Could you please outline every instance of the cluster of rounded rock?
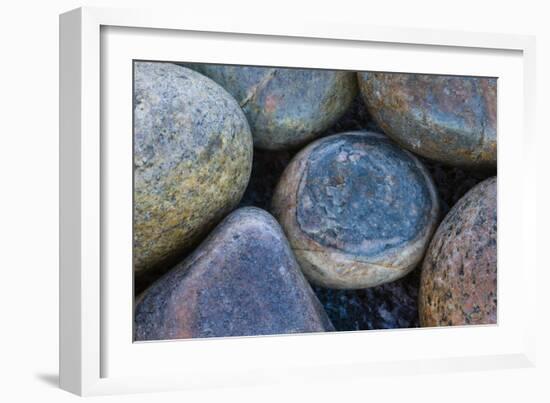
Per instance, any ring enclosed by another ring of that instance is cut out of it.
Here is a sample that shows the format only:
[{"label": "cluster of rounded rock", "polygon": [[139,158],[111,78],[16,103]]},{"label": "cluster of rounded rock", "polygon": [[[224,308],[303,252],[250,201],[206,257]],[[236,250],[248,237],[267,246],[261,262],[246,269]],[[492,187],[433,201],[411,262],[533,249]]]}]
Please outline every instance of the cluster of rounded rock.
[{"label": "cluster of rounded rock", "polygon": [[[326,296],[338,290],[361,290],[375,299],[378,292],[389,294],[393,300],[407,299],[418,305],[420,326],[496,323],[496,176],[475,186],[453,206],[441,223],[440,197],[422,157],[471,170],[496,169],[496,83],[495,79],[458,77],[275,68],[135,62],[134,75],[134,266],[136,284],[145,289],[135,300],[135,340],[146,340],[334,331]],[[254,153],[286,153],[284,170],[273,192],[269,210],[238,206],[249,182]],[[326,132],[348,111],[358,92],[380,132],[353,130],[326,136]],[[402,285],[403,277],[421,265],[420,288],[412,298]],[[397,321],[404,328],[411,323]]]}]

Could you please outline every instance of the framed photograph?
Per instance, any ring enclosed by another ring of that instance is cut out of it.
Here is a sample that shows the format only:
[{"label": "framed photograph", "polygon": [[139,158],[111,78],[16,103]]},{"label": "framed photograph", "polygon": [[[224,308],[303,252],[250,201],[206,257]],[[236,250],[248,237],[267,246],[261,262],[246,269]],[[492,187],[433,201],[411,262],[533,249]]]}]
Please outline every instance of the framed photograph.
[{"label": "framed photograph", "polygon": [[75,394],[88,395],[329,379],[388,374],[527,367],[534,364],[534,346],[535,234],[533,162],[534,39],[527,36],[388,28],[310,20],[275,22],[231,18],[223,20],[158,11],[81,8],[60,16],[60,385]]}]

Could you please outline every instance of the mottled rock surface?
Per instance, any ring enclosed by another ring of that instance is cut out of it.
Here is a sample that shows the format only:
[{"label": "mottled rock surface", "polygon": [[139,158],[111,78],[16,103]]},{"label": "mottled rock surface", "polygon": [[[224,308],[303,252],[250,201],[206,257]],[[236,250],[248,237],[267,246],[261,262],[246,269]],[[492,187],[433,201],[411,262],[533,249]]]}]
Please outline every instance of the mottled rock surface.
[{"label": "mottled rock surface", "polygon": [[370,113],[385,133],[404,147],[419,155],[451,165],[478,168],[492,168],[496,167],[497,151],[497,82],[495,78],[443,76],[409,74],[362,72],[358,74],[360,89]]},{"label": "mottled rock surface", "polygon": [[314,293],[302,274],[283,232],[273,217],[264,211],[256,208],[242,208],[230,214],[190,256],[155,283],[139,298],[135,311],[135,340],[144,340],[259,335],[316,332],[334,330],[331,323]]},{"label": "mottled rock surface", "polygon": [[316,284],[331,288],[353,289],[371,287],[398,279],[412,270],[422,257],[438,218],[438,203],[436,191],[429,175],[421,163],[412,155],[400,149],[384,135],[367,132],[350,132],[323,138],[309,145],[297,155],[287,167],[277,187],[273,200],[273,212],[285,230],[302,268],[310,280]]},{"label": "mottled rock surface", "polygon": [[497,319],[497,182],[495,177],[483,181],[467,193],[449,212],[434,235],[423,262],[419,300],[420,321],[422,326],[466,325],[475,324],[494,324]]},{"label": "mottled rock surface", "polygon": [[355,73],[343,71],[281,68],[188,64],[198,71],[213,79],[231,93],[238,101],[246,114],[252,130],[255,148],[278,150],[296,147],[310,141],[332,125],[345,113],[357,92],[357,85]]},{"label": "mottled rock surface", "polygon": [[396,281],[365,289],[353,290],[347,290],[331,289],[315,286],[313,288],[337,331],[348,331],[401,328],[411,328],[419,326],[418,313],[418,302],[419,270],[416,269],[404,277]]},{"label": "mottled rock surface", "polygon": [[196,72],[170,63],[158,63],[136,62],[134,88],[134,267],[137,282],[161,267],[169,266],[191,247],[238,203],[248,183],[252,160],[252,139],[247,121],[237,102],[218,84]]}]

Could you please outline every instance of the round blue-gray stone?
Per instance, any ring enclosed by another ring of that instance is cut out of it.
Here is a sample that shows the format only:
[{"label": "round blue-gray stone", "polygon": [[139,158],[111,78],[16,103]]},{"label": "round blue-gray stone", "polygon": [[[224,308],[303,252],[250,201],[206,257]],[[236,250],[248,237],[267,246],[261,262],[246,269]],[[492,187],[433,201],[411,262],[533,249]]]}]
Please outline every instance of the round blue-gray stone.
[{"label": "round blue-gray stone", "polygon": [[332,136],[317,141],[298,154],[286,170],[276,190],[273,204],[275,213],[280,220],[302,265],[312,280],[324,286],[338,288],[364,288],[394,280],[404,275],[414,267],[421,257],[438,216],[438,200],[432,180],[420,161],[383,135],[366,132],[351,132]]}]

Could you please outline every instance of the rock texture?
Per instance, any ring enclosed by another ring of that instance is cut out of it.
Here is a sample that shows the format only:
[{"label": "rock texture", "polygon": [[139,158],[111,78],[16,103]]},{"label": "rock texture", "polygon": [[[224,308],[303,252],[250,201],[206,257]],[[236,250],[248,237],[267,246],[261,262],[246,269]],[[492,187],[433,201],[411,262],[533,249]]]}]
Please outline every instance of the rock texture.
[{"label": "rock texture", "polygon": [[282,230],[272,216],[258,208],[242,208],[230,214],[188,258],[155,283],[140,297],[135,310],[135,340],[149,340],[298,333],[330,331],[333,327],[317,298],[301,272]]},{"label": "rock texture", "polygon": [[196,64],[192,67],[211,78],[231,93],[238,101],[246,114],[252,130],[255,146],[262,149],[280,150],[299,146],[313,139],[337,121],[349,107],[357,91],[356,74],[351,72],[307,69],[276,68]]},{"label": "rock texture", "polygon": [[476,77],[438,76],[430,75],[363,72],[358,74],[360,89],[370,113],[385,133],[405,148],[424,157],[457,166],[488,169],[495,167],[497,158],[497,91],[496,79]]},{"label": "rock texture", "polygon": [[420,321],[422,326],[464,325],[479,324],[495,324],[497,319],[497,182],[495,177],[483,181],[467,193],[451,210],[442,222],[432,240],[423,262],[419,300]]},{"label": "rock texture", "polygon": [[189,249],[238,203],[247,185],[252,164],[252,139],[247,121],[237,102],[218,84],[194,71],[169,63],[136,62],[134,69],[134,269],[137,275],[136,282],[149,271],[154,271],[171,263]]},{"label": "rock texture", "polygon": [[337,331],[349,331],[404,328],[413,328],[419,326],[418,311],[419,270],[415,270],[402,278],[392,282],[369,288],[356,290],[347,290],[331,289],[315,286],[313,288]]},{"label": "rock texture", "polygon": [[396,280],[411,271],[421,259],[438,218],[438,201],[435,189],[427,171],[415,157],[399,148],[385,136],[368,132],[351,132],[327,137],[310,144],[295,157],[285,170],[275,192],[273,200],[273,212],[285,230],[302,268],[311,282],[330,288],[354,289],[370,287]]}]

